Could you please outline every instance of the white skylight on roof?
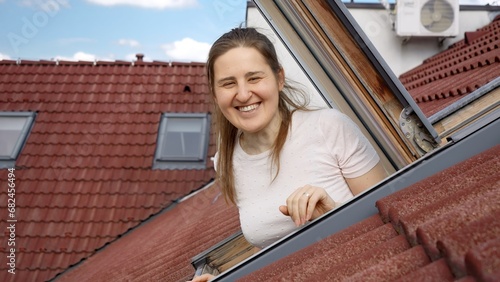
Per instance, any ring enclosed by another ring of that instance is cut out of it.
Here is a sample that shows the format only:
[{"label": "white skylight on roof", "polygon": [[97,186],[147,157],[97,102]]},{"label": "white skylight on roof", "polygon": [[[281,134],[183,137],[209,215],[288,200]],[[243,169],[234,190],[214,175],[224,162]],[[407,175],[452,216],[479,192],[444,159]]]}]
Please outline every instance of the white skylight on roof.
[{"label": "white skylight on roof", "polygon": [[154,165],[152,167],[162,169],[204,169],[206,164],[206,160],[209,138],[210,118],[209,114],[164,113],[161,119]]},{"label": "white skylight on roof", "polygon": [[32,112],[0,112],[0,168],[11,167],[14,165],[15,161],[18,157],[21,150],[24,145],[33,123],[36,114]]}]

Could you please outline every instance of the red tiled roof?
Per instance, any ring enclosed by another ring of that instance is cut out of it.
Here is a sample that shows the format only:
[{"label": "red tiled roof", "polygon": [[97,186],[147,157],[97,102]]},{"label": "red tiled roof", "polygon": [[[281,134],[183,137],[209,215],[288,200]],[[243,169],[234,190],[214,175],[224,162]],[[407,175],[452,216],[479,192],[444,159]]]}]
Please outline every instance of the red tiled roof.
[{"label": "red tiled roof", "polygon": [[[399,281],[495,281],[500,278],[500,258],[499,254],[500,214],[500,177],[497,173],[500,167],[500,144],[461,163],[455,165],[404,189],[379,200],[376,204],[380,212],[364,220],[244,277],[241,281],[384,281],[392,279]],[[155,217],[59,277],[58,281],[183,281],[190,280],[195,271],[190,260],[240,229],[236,208],[226,205],[215,185],[182,202],[174,208]]]},{"label": "red tiled roof", "polygon": [[478,281],[500,281],[500,220],[500,174],[500,144],[490,149],[406,188],[379,200],[377,204],[380,214],[372,216],[346,229],[244,277],[241,281],[391,281],[451,281],[461,279],[474,279]]},{"label": "red tiled roof", "polygon": [[73,269],[66,272],[56,280],[60,282],[69,281],[180,281],[192,280],[195,270],[191,264],[191,259],[238,231],[240,227],[236,208],[227,204],[221,196],[217,184],[203,190],[169,210],[158,215],[86,260]]},{"label": "red tiled roof", "polygon": [[[36,111],[37,115],[32,131],[16,163],[16,214],[18,221],[16,225],[16,275],[8,274],[5,262],[0,267],[0,281],[45,281],[91,255],[106,244],[116,239],[152,215],[158,213],[174,201],[212,181],[214,175],[212,162],[207,160],[207,170],[153,170],[152,166],[161,114],[165,112],[211,112],[204,64],[199,63],[127,62],[76,62],[24,61],[20,62],[0,60],[0,111]],[[7,188],[0,191],[0,206],[5,212],[7,203]],[[8,245],[2,244],[0,248],[3,258],[7,255]],[[1,169],[0,179],[7,180],[7,169]],[[209,157],[214,155],[213,135],[209,149]],[[1,240],[5,242],[9,232],[2,232]],[[2,222],[2,230],[6,231],[6,222]],[[184,92],[186,85],[191,92]]]},{"label": "red tiled roof", "polygon": [[488,25],[473,32],[466,32],[464,39],[455,43],[445,50],[424,61],[421,65],[399,76],[400,80],[426,116],[429,117],[470,93],[498,77],[500,73],[500,14]]}]

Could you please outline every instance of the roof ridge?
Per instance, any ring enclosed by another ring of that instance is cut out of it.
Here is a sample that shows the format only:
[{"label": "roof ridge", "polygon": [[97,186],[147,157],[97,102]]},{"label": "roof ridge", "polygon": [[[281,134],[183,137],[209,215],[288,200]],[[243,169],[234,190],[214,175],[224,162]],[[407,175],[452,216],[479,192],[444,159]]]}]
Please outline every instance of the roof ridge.
[{"label": "roof ridge", "polygon": [[46,60],[42,59],[38,60],[32,60],[24,59],[18,58],[20,59],[14,60],[8,59],[0,60],[0,65],[30,65],[53,66],[65,66],[76,65],[99,66],[167,66],[171,67],[176,66],[204,66],[207,64],[204,62],[192,62],[170,61],[161,61],[157,60],[149,61],[127,61],[121,60],[107,61],[103,60],[87,61],[53,60]]}]

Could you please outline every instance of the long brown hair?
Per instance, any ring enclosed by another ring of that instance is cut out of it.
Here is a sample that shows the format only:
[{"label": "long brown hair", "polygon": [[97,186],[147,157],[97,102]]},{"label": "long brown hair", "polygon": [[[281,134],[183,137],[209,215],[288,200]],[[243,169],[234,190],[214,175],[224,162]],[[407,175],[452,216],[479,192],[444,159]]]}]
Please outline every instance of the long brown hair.
[{"label": "long brown hair", "polygon": [[[214,116],[216,127],[216,136],[218,136],[218,159],[215,165],[217,169],[216,177],[220,182],[222,192],[226,200],[236,204],[234,181],[233,162],[233,155],[238,133],[238,129],[228,121],[222,113],[215,100],[214,81],[214,64],[217,59],[231,49],[239,47],[248,47],[255,48],[263,56],[277,79],[279,73],[282,68],[280,64],[274,47],[272,43],[264,34],[260,33],[254,28],[235,28],[230,31],[222,35],[212,46],[209,52],[207,63],[207,75],[211,94],[214,105]],[[278,107],[281,118],[281,123],[276,140],[274,142],[272,149],[271,158],[276,168],[276,177],[279,173],[280,165],[279,159],[281,150],[286,140],[291,123],[291,119],[292,115],[295,110],[307,110],[306,106],[308,102],[307,96],[299,89],[291,85],[289,80],[286,78],[283,90],[279,92],[279,100]]]}]

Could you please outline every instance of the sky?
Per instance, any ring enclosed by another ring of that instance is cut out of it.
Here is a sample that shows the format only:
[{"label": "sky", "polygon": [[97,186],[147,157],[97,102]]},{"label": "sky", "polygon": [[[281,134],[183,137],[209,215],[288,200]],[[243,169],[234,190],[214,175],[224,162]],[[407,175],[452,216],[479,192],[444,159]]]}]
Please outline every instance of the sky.
[{"label": "sky", "polygon": [[135,60],[135,54],[142,53],[146,61],[205,62],[208,51],[211,45],[219,36],[233,28],[243,24],[246,16],[246,0],[0,0],[0,59],[43,60],[82,60],[86,61],[103,60]]},{"label": "sky", "polygon": [[[117,60],[134,61],[138,52],[144,54],[145,61],[205,62],[208,51],[211,45],[219,36],[233,28],[244,24],[246,15],[246,0],[0,0],[0,59],[27,60],[55,60],[88,61],[101,60],[110,61]],[[498,4],[498,0],[460,0],[460,4],[476,4],[493,3]],[[394,0],[359,0],[363,2],[385,2],[394,3]]]}]

